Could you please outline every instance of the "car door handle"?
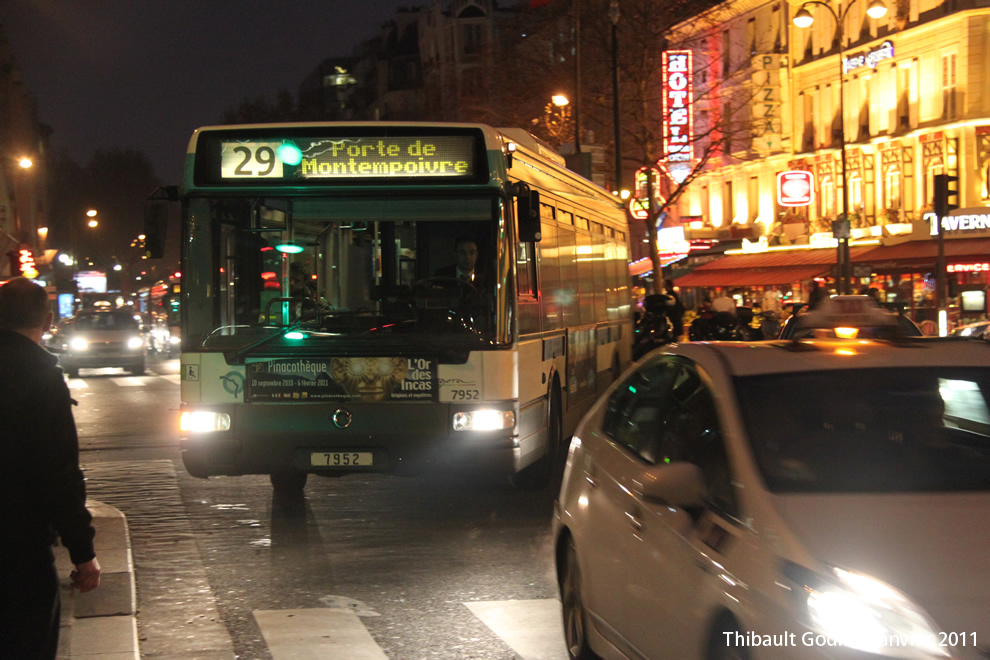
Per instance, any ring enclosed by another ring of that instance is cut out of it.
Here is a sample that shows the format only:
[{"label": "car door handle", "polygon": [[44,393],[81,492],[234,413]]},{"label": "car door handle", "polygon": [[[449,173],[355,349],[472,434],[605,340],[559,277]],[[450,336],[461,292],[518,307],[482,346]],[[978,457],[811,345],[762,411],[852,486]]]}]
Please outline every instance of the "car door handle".
[{"label": "car door handle", "polygon": [[629,512],[625,512],[627,517],[630,525],[635,531],[641,531],[644,526],[642,521],[637,513]]},{"label": "car door handle", "polygon": [[710,561],[706,561],[698,558],[695,562],[696,566],[704,572],[710,574],[714,574],[715,570],[713,566]]},{"label": "car door handle", "polygon": [[599,485],[598,477],[589,473],[586,473],[585,477],[588,484],[593,488],[597,488]]}]

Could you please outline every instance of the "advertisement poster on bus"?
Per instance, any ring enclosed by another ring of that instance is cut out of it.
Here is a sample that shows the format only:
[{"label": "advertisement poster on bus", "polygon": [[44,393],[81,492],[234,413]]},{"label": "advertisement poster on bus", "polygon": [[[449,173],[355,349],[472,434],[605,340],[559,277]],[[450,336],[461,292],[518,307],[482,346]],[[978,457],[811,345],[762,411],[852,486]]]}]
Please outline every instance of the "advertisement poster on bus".
[{"label": "advertisement poster on bus", "polygon": [[327,359],[282,359],[247,363],[246,402],[327,402],[435,401],[438,390],[435,361],[429,359],[390,357],[340,357]]}]

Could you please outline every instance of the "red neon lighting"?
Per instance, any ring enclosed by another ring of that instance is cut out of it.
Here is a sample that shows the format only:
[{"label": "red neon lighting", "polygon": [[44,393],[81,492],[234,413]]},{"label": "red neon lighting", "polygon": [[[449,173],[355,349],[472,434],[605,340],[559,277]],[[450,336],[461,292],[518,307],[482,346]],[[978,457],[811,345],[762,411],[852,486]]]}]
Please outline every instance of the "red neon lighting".
[{"label": "red neon lighting", "polygon": [[268,271],[270,272],[264,272],[260,275],[263,280],[271,280],[276,278],[277,274],[274,272]]},{"label": "red neon lighting", "polygon": [[689,161],[693,159],[693,150],[691,142],[693,135],[693,112],[692,51],[665,51],[662,57],[663,115],[663,153],[667,161]]},{"label": "red neon lighting", "polygon": [[947,264],[947,272],[953,273],[956,272],[983,272],[990,271],[990,263],[973,263],[969,264]]},{"label": "red neon lighting", "polygon": [[265,252],[274,250],[274,248],[270,246],[268,246],[260,248],[260,251]]}]

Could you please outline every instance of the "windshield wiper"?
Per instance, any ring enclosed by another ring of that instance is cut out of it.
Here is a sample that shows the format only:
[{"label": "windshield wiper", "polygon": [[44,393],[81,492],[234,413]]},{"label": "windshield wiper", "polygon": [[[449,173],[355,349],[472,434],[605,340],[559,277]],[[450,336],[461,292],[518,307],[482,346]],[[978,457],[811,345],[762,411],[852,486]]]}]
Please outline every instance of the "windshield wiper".
[{"label": "windshield wiper", "polygon": [[[302,318],[290,325],[278,329],[278,331],[254,343],[239,349],[233,355],[233,361],[241,361],[245,356],[261,346],[275,339],[279,338],[296,329],[303,323]],[[228,363],[232,361],[228,356]]]}]

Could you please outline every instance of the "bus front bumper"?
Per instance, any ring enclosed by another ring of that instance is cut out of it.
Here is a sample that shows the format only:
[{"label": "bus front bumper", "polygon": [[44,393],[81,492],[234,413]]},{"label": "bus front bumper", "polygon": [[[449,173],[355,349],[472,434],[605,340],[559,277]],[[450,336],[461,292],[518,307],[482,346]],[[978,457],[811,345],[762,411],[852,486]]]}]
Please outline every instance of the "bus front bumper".
[{"label": "bus front bumper", "polygon": [[[211,408],[212,412],[225,416],[226,429],[182,433],[180,447],[187,472],[196,477],[223,475],[264,474],[290,469],[311,473],[337,475],[359,472],[394,472],[413,471],[432,466],[483,466],[511,474],[521,469],[519,439],[515,426],[487,431],[455,430],[452,422],[455,413],[471,408],[454,404],[422,404],[404,403],[339,405],[307,402],[303,404],[260,404]],[[506,419],[515,420],[518,416],[511,401],[494,405],[475,405],[474,409],[496,409],[509,415]]]}]

